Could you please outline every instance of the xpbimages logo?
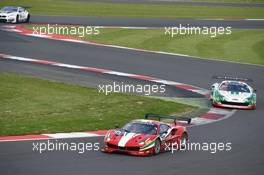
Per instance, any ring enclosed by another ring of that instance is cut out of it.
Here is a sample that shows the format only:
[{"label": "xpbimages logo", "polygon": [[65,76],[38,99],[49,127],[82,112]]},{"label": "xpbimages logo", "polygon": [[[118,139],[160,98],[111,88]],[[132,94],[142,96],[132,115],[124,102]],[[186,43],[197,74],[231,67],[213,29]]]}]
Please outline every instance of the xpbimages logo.
[{"label": "xpbimages logo", "polygon": [[147,96],[157,93],[165,93],[166,89],[165,88],[166,85],[162,84],[158,85],[158,84],[149,85],[145,85],[137,84],[138,85],[130,84],[126,84],[122,82],[120,83],[113,82],[113,84],[107,84],[99,85],[98,88],[99,93],[103,93],[106,95],[108,95],[110,93],[135,93],[142,94],[142,93]]},{"label": "xpbimages logo", "polygon": [[184,26],[185,25],[180,24],[179,26],[170,27],[166,27],[164,28],[165,30],[164,34],[169,36],[172,37],[172,38],[177,36],[178,35],[201,35],[208,36],[212,38],[214,38],[220,35],[228,35],[232,34],[232,27],[217,27],[213,26],[207,27],[208,26],[201,27],[195,26],[191,26],[188,24]]},{"label": "xpbimages logo", "polygon": [[57,140],[48,140],[44,141],[40,141],[34,142],[32,144],[32,150],[40,153],[40,154],[44,152],[61,151],[73,151],[78,153],[81,154],[85,153],[87,151],[99,151],[100,149],[100,144],[96,142],[95,143],[89,142],[64,142]]},{"label": "xpbimages logo", "polygon": [[89,26],[72,26],[60,25],[58,26],[57,24],[53,25],[47,24],[49,25],[41,26],[33,26],[33,34],[38,35],[50,35],[54,34],[61,35],[74,35],[78,37],[84,37],[87,35],[96,35],[100,34],[100,32],[99,27]]},{"label": "xpbimages logo", "polygon": [[218,152],[229,151],[233,150],[232,149],[232,143],[230,142],[210,142],[212,143],[204,142],[200,143],[196,142],[192,142],[186,141],[188,142],[181,143],[165,144],[165,149],[166,151],[170,151],[173,154],[178,151],[203,151],[208,152],[214,154]]}]

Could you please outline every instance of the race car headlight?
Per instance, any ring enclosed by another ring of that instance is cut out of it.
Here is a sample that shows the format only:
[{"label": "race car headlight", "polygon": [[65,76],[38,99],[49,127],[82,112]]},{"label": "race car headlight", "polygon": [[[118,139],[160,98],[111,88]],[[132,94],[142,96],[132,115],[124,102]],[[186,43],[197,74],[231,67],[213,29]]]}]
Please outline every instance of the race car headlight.
[{"label": "race car headlight", "polygon": [[111,140],[110,135],[110,133],[106,133],[108,134],[106,135],[104,140],[107,142]]},{"label": "race car headlight", "polygon": [[139,141],[139,145],[144,145],[145,143],[145,141],[141,141],[140,143]]},{"label": "race car headlight", "polygon": [[150,138],[147,139],[143,141],[141,141],[140,140],[139,145],[141,145],[141,146],[149,143],[150,142]]}]

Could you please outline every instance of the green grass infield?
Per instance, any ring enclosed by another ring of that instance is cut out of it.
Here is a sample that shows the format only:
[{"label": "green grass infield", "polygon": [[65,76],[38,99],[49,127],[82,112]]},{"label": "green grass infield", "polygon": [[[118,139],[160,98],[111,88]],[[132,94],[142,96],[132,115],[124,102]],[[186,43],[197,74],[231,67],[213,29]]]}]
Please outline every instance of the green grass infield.
[{"label": "green grass infield", "polygon": [[196,109],[196,107],[186,105],[174,102],[151,98],[147,97],[128,94],[114,93],[107,95],[98,92],[98,89],[78,86],[57,82],[39,79],[28,76],[23,76],[15,74],[5,73],[0,73],[0,127],[0,136],[15,135],[31,134],[84,131],[114,128],[116,125],[121,126],[133,119],[143,118],[145,114],[150,112],[164,114],[185,114]]}]

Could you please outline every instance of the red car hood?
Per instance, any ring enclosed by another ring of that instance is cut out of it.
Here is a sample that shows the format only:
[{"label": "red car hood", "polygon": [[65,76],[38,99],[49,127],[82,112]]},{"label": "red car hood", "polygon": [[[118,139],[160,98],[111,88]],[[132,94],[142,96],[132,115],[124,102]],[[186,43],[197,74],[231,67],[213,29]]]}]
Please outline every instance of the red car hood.
[{"label": "red car hood", "polygon": [[[139,143],[148,140],[154,140],[156,137],[156,135],[142,134],[137,133],[133,133],[121,132],[119,133],[115,130],[110,133],[110,141],[107,142],[121,147],[138,147],[140,146]],[[141,146],[143,146],[142,144]]]}]

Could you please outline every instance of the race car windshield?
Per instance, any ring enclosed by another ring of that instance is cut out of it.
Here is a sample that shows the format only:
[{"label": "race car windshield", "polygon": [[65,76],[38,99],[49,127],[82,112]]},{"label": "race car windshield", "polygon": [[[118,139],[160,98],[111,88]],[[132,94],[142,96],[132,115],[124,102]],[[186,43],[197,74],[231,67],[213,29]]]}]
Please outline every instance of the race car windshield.
[{"label": "race car windshield", "polygon": [[124,126],[123,129],[127,132],[136,133],[145,134],[156,135],[157,133],[157,127],[155,125],[142,123],[132,122],[134,123],[129,123]]},{"label": "race car windshield", "polygon": [[220,90],[225,91],[240,92],[244,92],[249,93],[250,91],[247,85],[243,84],[235,83],[222,83],[222,84],[219,89]]},{"label": "race car windshield", "polygon": [[17,7],[5,6],[7,7],[3,7],[0,11],[9,12],[15,12],[19,9]]}]

